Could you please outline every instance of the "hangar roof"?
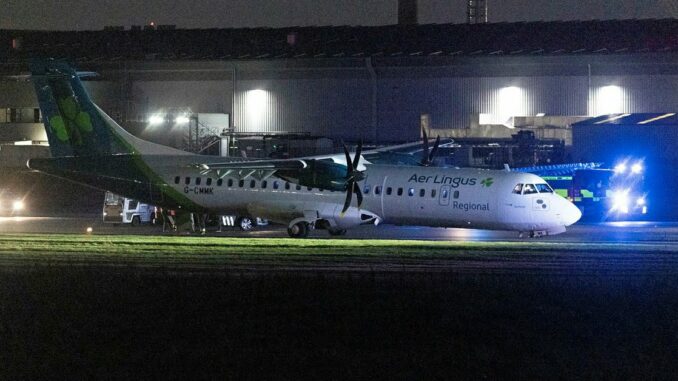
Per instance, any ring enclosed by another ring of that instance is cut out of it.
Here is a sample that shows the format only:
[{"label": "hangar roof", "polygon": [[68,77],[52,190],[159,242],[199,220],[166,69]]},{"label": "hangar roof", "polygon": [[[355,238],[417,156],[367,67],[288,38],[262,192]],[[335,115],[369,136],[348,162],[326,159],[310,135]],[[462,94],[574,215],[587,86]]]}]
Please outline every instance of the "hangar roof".
[{"label": "hangar roof", "polygon": [[644,53],[649,52],[678,52],[678,19],[636,20],[529,22],[482,24],[439,24],[417,25],[297,27],[277,28],[206,29],[176,29],[172,26],[144,27],[135,27],[126,30],[122,27],[110,27],[100,31],[46,31],[0,30],[0,60],[15,61],[38,55],[83,61],[148,60],[266,60],[286,58],[394,57],[439,56],[512,56]]},{"label": "hangar roof", "polygon": [[628,125],[667,126],[678,126],[678,114],[674,112],[670,113],[630,113],[612,114],[600,116],[575,123],[572,126],[593,126]]}]

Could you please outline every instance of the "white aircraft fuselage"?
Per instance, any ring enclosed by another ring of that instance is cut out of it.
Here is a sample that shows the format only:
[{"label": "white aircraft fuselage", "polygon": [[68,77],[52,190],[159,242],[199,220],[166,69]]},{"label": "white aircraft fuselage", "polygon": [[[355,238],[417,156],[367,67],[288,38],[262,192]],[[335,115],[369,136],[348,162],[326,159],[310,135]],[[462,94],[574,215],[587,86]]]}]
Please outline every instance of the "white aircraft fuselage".
[{"label": "white aircraft fuselage", "polygon": [[154,165],[152,156],[144,160],[162,173],[165,183],[211,213],[224,214],[253,215],[286,224],[293,220],[306,217],[310,220],[321,219],[331,221],[333,226],[344,228],[370,223],[526,231],[544,231],[553,234],[580,219],[581,213],[571,202],[554,193],[517,194],[512,192],[517,184],[545,184],[544,180],[533,174],[491,170],[365,164],[366,178],[358,183],[365,197],[360,208],[353,206],[342,216],[341,212],[345,193],[301,186],[273,176],[264,180],[224,176],[221,181],[213,174],[202,175],[196,170],[184,164],[168,165],[171,161],[164,158]]}]

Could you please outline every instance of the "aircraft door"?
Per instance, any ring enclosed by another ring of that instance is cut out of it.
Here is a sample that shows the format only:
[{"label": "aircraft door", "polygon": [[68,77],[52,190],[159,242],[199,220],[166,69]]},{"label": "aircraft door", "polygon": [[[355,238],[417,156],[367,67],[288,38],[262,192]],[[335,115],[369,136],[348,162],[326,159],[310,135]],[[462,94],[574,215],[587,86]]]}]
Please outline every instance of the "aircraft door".
[{"label": "aircraft door", "polygon": [[450,197],[450,186],[448,185],[444,185],[440,187],[439,198],[439,204],[443,206],[445,206],[449,205]]}]

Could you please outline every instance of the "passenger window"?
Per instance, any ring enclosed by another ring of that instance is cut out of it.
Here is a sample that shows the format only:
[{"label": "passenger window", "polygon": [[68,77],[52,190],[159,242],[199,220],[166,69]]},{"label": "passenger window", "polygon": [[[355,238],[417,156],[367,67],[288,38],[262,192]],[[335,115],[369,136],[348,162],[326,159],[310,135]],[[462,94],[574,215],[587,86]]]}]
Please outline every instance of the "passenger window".
[{"label": "passenger window", "polygon": [[180,177],[178,176],[176,176],[174,180],[175,184],[179,184],[180,180]]},{"label": "passenger window", "polygon": [[553,189],[547,184],[545,183],[539,183],[541,184],[536,184],[536,187],[539,193],[553,193]]},{"label": "passenger window", "polygon": [[273,184],[273,189],[277,189],[276,190],[279,188],[279,184],[278,181],[274,181]]},{"label": "passenger window", "polygon": [[525,184],[523,187],[523,194],[534,194],[538,192],[533,184]]},{"label": "passenger window", "polygon": [[403,188],[398,188],[397,193],[398,196],[402,196],[403,192]]},{"label": "passenger window", "polygon": [[387,187],[386,192],[387,195],[391,195],[392,193],[392,189],[391,187]]},{"label": "passenger window", "polygon": [[221,187],[223,184],[223,179],[218,179],[217,182],[217,186]]},{"label": "passenger window", "polygon": [[414,195],[414,188],[409,188],[408,191],[408,196],[410,196],[410,197]]},{"label": "passenger window", "polygon": [[265,180],[261,182],[261,187],[262,189],[266,189],[267,187],[267,181]]},{"label": "passenger window", "polygon": [[302,189],[301,185],[296,185],[296,190],[299,191]]},{"label": "passenger window", "polygon": [[309,186],[307,188],[308,191],[312,191],[313,188]]},{"label": "passenger window", "polygon": [[376,186],[374,190],[374,194],[376,195],[380,195],[381,193],[381,188],[383,187],[379,186]]},{"label": "passenger window", "polygon": [[227,184],[228,187],[232,187],[233,185],[233,181],[232,179],[228,179]]},{"label": "passenger window", "polygon": [[370,191],[370,187],[369,185],[365,185],[364,187],[364,191],[363,193],[367,195],[367,193],[368,195]]},{"label": "passenger window", "polygon": [[195,181],[195,185],[200,185],[201,183],[201,178],[199,177],[197,177]]},{"label": "passenger window", "polygon": [[207,178],[206,181],[206,185],[209,186],[212,184],[212,178]]},{"label": "passenger window", "polygon": [[244,180],[240,179],[242,180],[239,180],[238,185],[240,188],[244,187]]},{"label": "passenger window", "polygon": [[519,183],[514,187],[513,192],[515,194],[521,194],[522,192],[523,184]]},{"label": "passenger window", "polygon": [[431,191],[431,197],[434,198],[436,197],[436,191],[437,190],[433,189]]},{"label": "passenger window", "polygon": [[186,177],[185,180],[185,184],[188,185],[190,184],[190,177]]},{"label": "passenger window", "polygon": [[287,182],[285,184],[285,189],[288,190],[290,189],[290,184],[291,183]]},{"label": "passenger window", "polygon": [[443,190],[442,193],[442,197],[443,199],[447,199],[448,197],[448,190]]},{"label": "passenger window", "polygon": [[420,189],[419,195],[420,197],[424,197],[426,192],[426,190],[424,189]]},{"label": "passenger window", "polygon": [[457,189],[455,192],[454,190],[453,197],[454,199],[458,199],[459,197],[459,192]]},{"label": "passenger window", "polygon": [[137,209],[138,205],[138,201],[134,200],[128,200],[128,209],[133,210]]},{"label": "passenger window", "polygon": [[255,180],[251,180],[250,183],[250,188],[255,188],[256,184]]}]

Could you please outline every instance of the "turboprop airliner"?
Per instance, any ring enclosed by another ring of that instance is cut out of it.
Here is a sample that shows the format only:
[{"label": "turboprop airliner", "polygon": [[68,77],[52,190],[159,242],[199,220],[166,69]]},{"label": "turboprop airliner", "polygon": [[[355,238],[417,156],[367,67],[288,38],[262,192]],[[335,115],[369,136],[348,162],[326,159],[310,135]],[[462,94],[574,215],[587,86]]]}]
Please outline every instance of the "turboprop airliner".
[{"label": "turboprop airliner", "polygon": [[555,193],[545,181],[536,175],[503,171],[432,167],[431,160],[438,143],[429,151],[426,136],[422,160],[408,162],[397,155],[399,165],[387,164],[395,156],[379,151],[362,151],[360,144],[352,156],[345,145],[343,154],[280,160],[230,160],[226,158],[193,154],[142,140],[128,133],[91,101],[75,70],[63,61],[32,61],[31,70],[53,158],[29,159],[28,168],[169,209],[202,214],[231,214],[260,217],[287,225],[290,237],[306,237],[311,229],[325,229],[332,235],[344,235],[347,229],[364,225],[390,224],[501,230],[510,230],[533,236],[553,235],[563,232],[580,218],[581,213],[572,203]]}]

